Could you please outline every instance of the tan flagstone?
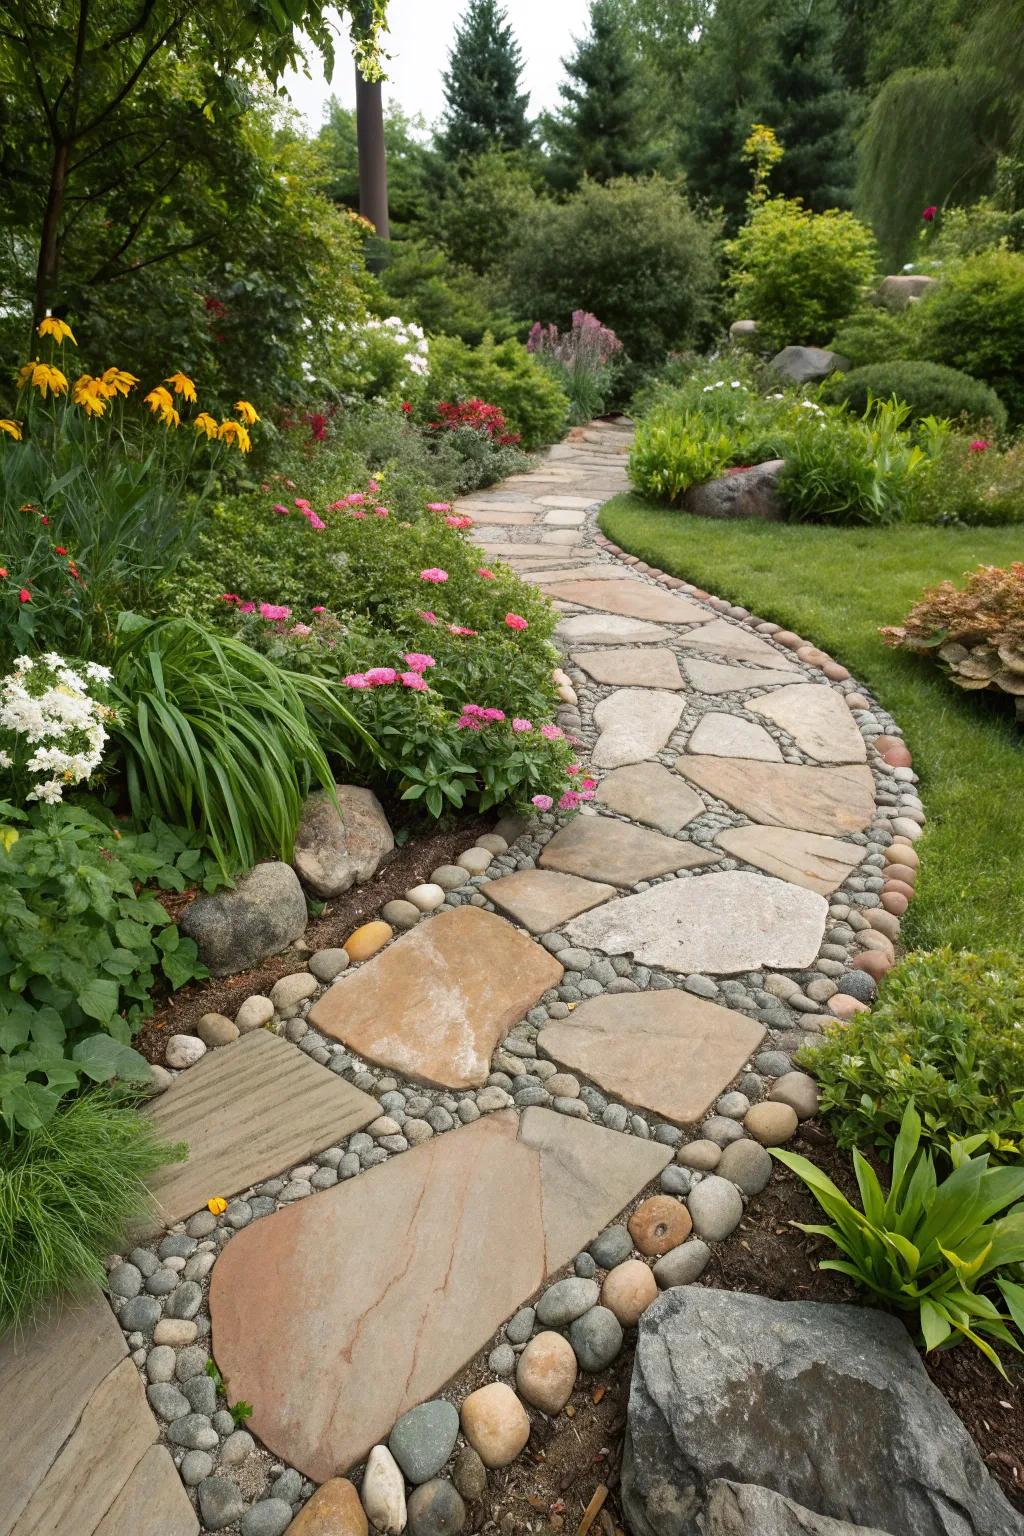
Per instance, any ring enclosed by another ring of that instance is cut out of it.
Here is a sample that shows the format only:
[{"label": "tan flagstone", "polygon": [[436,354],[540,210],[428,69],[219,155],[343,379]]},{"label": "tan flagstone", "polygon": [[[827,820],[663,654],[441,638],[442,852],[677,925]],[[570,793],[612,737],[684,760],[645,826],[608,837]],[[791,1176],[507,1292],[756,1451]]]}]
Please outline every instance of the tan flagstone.
[{"label": "tan flagstone", "polygon": [[364,965],[343,974],[310,1010],[308,1021],[373,1062],[393,1068],[418,1081],[459,1089],[485,1082],[495,1045],[549,987],[557,986],[564,970],[554,957],[504,919],[469,905],[422,922]]},{"label": "tan flagstone", "polygon": [[569,647],[578,644],[593,643],[598,645],[623,643],[638,644],[653,641],[663,641],[670,638],[670,631],[663,626],[615,614],[594,613],[574,615],[559,622],[554,638]]},{"label": "tan flagstone", "polygon": [[591,752],[591,765],[596,768],[613,768],[647,759],[661,751],[678,725],[682,714],[683,702],[677,693],[652,689],[622,688],[600,700],[594,710],[594,721],[601,732]]},{"label": "tan flagstone", "polygon": [[589,497],[557,493],[536,498],[542,506],[556,508],[573,508],[585,510],[594,504],[594,499]]},{"label": "tan flagstone", "polygon": [[[139,1536],[145,1532],[152,1532],[154,1536],[198,1536],[199,1523],[170,1454],[165,1446],[157,1444],[147,1450],[96,1529],[93,1536]],[[80,1528],[76,1528],[76,1536],[80,1536]]]},{"label": "tan flagstone", "polygon": [[571,660],[596,681],[603,684],[648,688],[682,689],[684,685],[674,653],[667,649],[653,649],[618,648],[573,653]]},{"label": "tan flagstone", "polygon": [[809,686],[784,687],[751,702],[748,709],[772,720],[790,735],[801,752],[823,763],[866,762],[866,749],[864,739],[841,694],[829,685]]},{"label": "tan flagstone", "polygon": [[477,507],[459,508],[459,512],[472,517],[475,524],[482,527],[489,526],[535,526],[538,518],[534,512],[522,510],[481,508]]},{"label": "tan flagstone", "polygon": [[674,768],[689,780],[758,822],[830,835],[862,831],[873,818],[875,809],[873,777],[865,764],[818,767],[790,764],[759,763],[721,758],[684,756],[677,760]]},{"label": "tan flagstone", "polygon": [[[679,643],[688,648],[695,648],[740,659],[754,661],[780,671],[799,671],[798,663],[785,651],[770,644],[744,626],[721,618],[715,618],[697,630],[691,631],[681,638]],[[705,615],[710,611],[704,608],[701,613]]]},{"label": "tan flagstone", "polygon": [[709,711],[703,715],[687,742],[687,750],[691,753],[782,762],[782,754],[776,742],[763,727],[736,715]]},{"label": "tan flagstone", "polygon": [[713,695],[721,693],[745,691],[753,688],[792,682],[792,674],[782,670],[761,668],[753,666],[743,667],[685,657],[681,663],[688,679],[697,691]]},{"label": "tan flagstone", "polygon": [[579,816],[558,831],[545,847],[538,861],[541,866],[624,887],[671,872],[716,861],[717,856],[686,842],[606,816]]},{"label": "tan flagstone", "polygon": [[585,521],[585,513],[581,511],[563,508],[550,510],[543,514],[542,523],[545,527],[566,527],[579,528]]},{"label": "tan flagstone", "polygon": [[488,1340],[503,1321],[631,1200],[669,1162],[671,1150],[541,1109],[528,1109],[521,1118],[506,1110],[436,1138],[312,1199],[298,1202],[240,1232],[220,1255],[211,1277],[213,1352],[233,1399],[254,1404],[249,1427],[272,1452],[318,1482],[345,1471],[386,1435],[402,1412],[435,1395]]},{"label": "tan flagstone", "polygon": [[826,895],[831,894],[861,862],[865,850],[858,844],[809,832],[774,826],[752,825],[727,829],[719,834],[716,841],[731,854],[778,877]]},{"label": "tan flagstone", "polygon": [[763,1026],[736,1012],[674,989],[636,994],[610,994],[585,1000],[568,1019],[544,1025],[537,1042],[542,1053],[570,1070],[583,1073],[616,1098],[684,1125],[698,1121],[754,1052],[766,1034]]},{"label": "tan flagstone", "polygon": [[[540,557],[546,560],[563,556],[568,558],[569,551],[567,547],[560,548],[548,542],[521,542],[503,541],[495,537],[496,530],[492,529],[477,541],[481,548],[492,551],[501,558],[515,556],[521,558]],[[578,558],[592,555],[592,550],[581,545],[571,551]]]},{"label": "tan flagstone", "polygon": [[553,930],[569,919],[604,902],[617,894],[615,887],[551,870],[525,869],[487,883],[479,889],[485,896],[532,932],[541,933]]},{"label": "tan flagstone", "polygon": [[550,596],[574,602],[612,614],[619,614],[638,619],[674,624],[704,623],[710,619],[710,610],[683,597],[679,597],[637,580],[624,579],[620,582],[601,582],[597,584],[581,580],[549,587],[548,592]]},{"label": "tan flagstone", "polygon": [[624,767],[616,770],[602,779],[594,798],[613,810],[673,837],[682,827],[705,811],[705,805],[699,795],[662,764],[653,761]]}]

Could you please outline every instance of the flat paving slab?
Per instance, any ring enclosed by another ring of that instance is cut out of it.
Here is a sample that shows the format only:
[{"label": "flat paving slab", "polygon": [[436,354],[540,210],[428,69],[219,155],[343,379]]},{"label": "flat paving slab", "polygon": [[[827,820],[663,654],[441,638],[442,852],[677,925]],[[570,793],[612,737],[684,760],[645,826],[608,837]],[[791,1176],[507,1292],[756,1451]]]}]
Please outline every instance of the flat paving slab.
[{"label": "flat paving slab", "polygon": [[717,856],[692,844],[606,816],[579,816],[560,829],[546,845],[538,861],[540,866],[623,887],[675,871],[693,868],[715,861]]},{"label": "flat paving slab", "polygon": [[542,933],[555,929],[573,917],[602,903],[618,893],[614,886],[546,869],[525,869],[488,883],[480,888],[483,894],[531,932]]},{"label": "flat paving slab", "polygon": [[683,1125],[698,1121],[758,1047],[766,1032],[763,1026],[734,1011],[674,989],[636,994],[609,994],[584,1001],[568,1019],[544,1025],[537,1042],[542,1053],[571,1070],[581,1072],[617,1098]]},{"label": "flat paving slab", "polygon": [[615,645],[619,643],[640,644],[648,642],[663,642],[670,637],[670,631],[663,625],[644,621],[622,615],[596,613],[574,615],[560,621],[555,632],[555,639],[569,648],[577,644]]},{"label": "flat paving slab", "polygon": [[751,702],[750,710],[771,720],[790,735],[801,752],[822,763],[857,763],[866,761],[866,749],[864,739],[842,695],[830,686],[795,685],[781,688]]},{"label": "flat paving slab", "polygon": [[699,691],[711,695],[745,691],[758,687],[763,687],[792,682],[791,674],[782,670],[751,666],[745,667],[684,657],[682,664],[688,680]]},{"label": "flat paving slab", "polygon": [[564,969],[547,951],[499,916],[467,905],[424,921],[365,964],[343,975],[311,1008],[308,1021],[371,1061],[397,1070],[416,1081],[456,1089],[483,1084],[490,1071],[490,1060],[496,1044],[548,988],[558,985]]},{"label": "flat paving slab", "polygon": [[773,875],[815,891],[824,896],[831,894],[859,864],[864,855],[864,849],[856,844],[832,837],[782,827],[750,825],[728,829],[719,834],[716,841],[727,852]]},{"label": "flat paving slab", "polygon": [[782,762],[783,758],[779,746],[763,727],[736,715],[711,711],[702,716],[686,744],[690,753]]},{"label": "flat paving slab", "polygon": [[706,809],[701,797],[661,763],[649,762],[626,766],[614,771],[603,778],[595,796],[596,800],[621,814],[672,837]]},{"label": "flat paving slab", "polygon": [[653,586],[636,580],[624,579],[618,582],[613,581],[594,583],[578,580],[568,584],[554,585],[547,589],[550,596],[564,599],[603,611],[640,619],[672,624],[704,623],[711,619],[711,611],[698,603],[664,592]]},{"label": "flat paving slab", "polygon": [[679,695],[671,691],[631,688],[622,688],[600,700],[594,710],[594,721],[601,732],[591,752],[591,765],[597,768],[613,768],[642,761],[657,754],[664,748],[681,718],[683,702]]},{"label": "flat paving slab", "polygon": [[639,648],[623,647],[619,648],[572,653],[571,660],[597,682],[609,685],[664,689],[682,689],[684,685],[674,653],[666,648]]},{"label": "flat paving slab", "polygon": [[318,1482],[347,1470],[388,1434],[399,1415],[438,1392],[489,1340],[497,1327],[609,1222],[669,1161],[672,1150],[537,1108],[521,1116],[506,1110],[442,1135],[314,1198],[299,1202],[241,1231],[221,1254],[211,1275],[213,1353],[233,1399],[249,1400],[254,1410],[248,1425],[270,1450]]},{"label": "flat paving slab", "polygon": [[680,774],[759,823],[787,827],[827,835],[860,832],[872,821],[875,811],[873,777],[867,765],[844,765],[825,767],[745,761],[714,757],[683,756],[673,765]]},{"label": "flat paving slab", "polygon": [[303,1157],[363,1127],[380,1114],[377,1101],[314,1062],[292,1044],[264,1030],[251,1031],[230,1046],[212,1051],[180,1077],[146,1109],[165,1138],[188,1143],[188,1161],[161,1169],[152,1182],[152,1191],[163,1225],[168,1226],[200,1209],[213,1195],[226,1198],[301,1161]]},{"label": "flat paving slab", "polygon": [[777,969],[805,968],[815,960],[824,934],[827,902],[813,891],[762,875],[730,871],[665,882],[573,920],[563,931],[573,944],[597,948],[608,954],[632,954],[639,963],[658,965],[674,972],[729,975],[767,965]]},{"label": "flat paving slab", "polygon": [[[128,1358],[124,1337],[104,1296],[92,1290],[18,1334],[8,1333],[0,1343],[0,1421],[4,1432],[0,1536],[99,1536],[133,1536],[151,1530],[163,1536],[196,1536],[199,1525],[167,1449],[157,1443],[157,1424],[148,1406],[138,1370]],[[129,1512],[142,1499],[149,1523],[129,1523]]]},{"label": "flat paving slab", "polygon": [[741,625],[717,618],[680,638],[680,644],[718,654],[756,662],[779,671],[799,671],[798,664],[782,649],[771,645]]}]

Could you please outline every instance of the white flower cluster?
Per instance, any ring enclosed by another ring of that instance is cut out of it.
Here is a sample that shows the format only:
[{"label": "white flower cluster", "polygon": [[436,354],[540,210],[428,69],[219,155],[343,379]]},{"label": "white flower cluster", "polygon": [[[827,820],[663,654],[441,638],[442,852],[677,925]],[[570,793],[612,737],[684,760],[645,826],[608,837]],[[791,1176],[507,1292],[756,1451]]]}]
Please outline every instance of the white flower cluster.
[{"label": "white flower cluster", "polygon": [[357,347],[368,348],[374,340],[382,336],[402,350],[408,372],[415,376],[425,376],[429,368],[429,346],[423,329],[414,323],[403,321],[400,317],[392,316],[382,320],[372,316],[346,333]]},{"label": "white flower cluster", "polygon": [[[706,393],[726,387],[726,381],[722,380],[704,386],[702,392]],[[729,382],[728,386],[732,389],[746,389],[741,381],[734,380]]]},{"label": "white flower cluster", "polygon": [[104,725],[114,714],[95,693],[103,693],[112,675],[109,669],[91,661],[76,669],[56,653],[47,653],[35,659],[25,656],[16,659],[15,670],[0,682],[0,740],[5,734],[10,751],[0,748],[0,769],[20,768],[34,779],[25,799],[59,804],[65,787],[88,779],[99,765],[108,735]]}]

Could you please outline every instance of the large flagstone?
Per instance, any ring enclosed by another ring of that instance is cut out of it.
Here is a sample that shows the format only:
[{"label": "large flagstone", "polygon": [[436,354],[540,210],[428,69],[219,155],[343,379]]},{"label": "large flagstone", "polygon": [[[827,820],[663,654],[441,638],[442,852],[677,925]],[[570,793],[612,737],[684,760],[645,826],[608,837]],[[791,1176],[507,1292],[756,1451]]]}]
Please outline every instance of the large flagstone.
[{"label": "large flagstone", "polygon": [[864,739],[842,695],[830,686],[795,685],[781,688],[751,702],[748,709],[772,720],[790,735],[801,752],[823,763],[866,762],[866,749]]},{"label": "large flagstone", "polygon": [[602,779],[595,798],[617,812],[672,837],[690,821],[706,811],[701,797],[661,763],[649,762],[627,766],[616,770]]},{"label": "large flagstone", "polygon": [[787,652],[770,644],[742,625],[718,618],[681,637],[680,644],[718,654],[759,663],[781,671],[798,671],[798,665]]},{"label": "large flagstone", "polygon": [[864,855],[864,849],[857,844],[831,837],[787,828],[753,824],[724,830],[715,841],[728,852],[778,877],[825,895],[831,894],[859,864]]},{"label": "large flagstone", "polygon": [[745,691],[754,688],[792,682],[792,674],[782,670],[740,666],[689,658],[683,658],[682,664],[688,679],[697,691],[712,695],[724,693]]},{"label": "large flagstone", "polygon": [[344,975],[321,996],[308,1015],[310,1022],[369,1060],[395,1069],[419,1082],[464,1089],[486,1081],[495,1045],[549,987],[557,986],[564,969],[550,954],[504,919],[469,905],[424,921],[365,964]]},{"label": "large flagstone", "polygon": [[805,968],[816,959],[824,931],[827,906],[823,896],[767,876],[727,871],[665,882],[573,920],[564,931],[572,943],[597,948],[611,955],[632,954],[636,961],[681,973],[732,974],[765,966],[784,969]]},{"label": "large flagstone", "polygon": [[866,765],[844,765],[828,767],[753,762],[714,757],[684,756],[676,760],[675,769],[688,779],[756,821],[829,835],[862,831],[872,820],[875,810],[873,777]]},{"label": "large flagstone", "polygon": [[663,641],[670,638],[670,632],[663,625],[642,621],[622,615],[595,613],[591,614],[578,614],[561,620],[555,631],[555,640],[568,648],[578,644],[614,645],[620,643],[640,644],[655,641]]},{"label": "large flagstone", "polygon": [[717,856],[689,843],[606,816],[579,816],[560,829],[545,847],[538,861],[540,866],[623,887],[635,885],[639,881],[716,861]]},{"label": "large flagstone", "polygon": [[600,732],[591,754],[591,765],[596,768],[613,768],[645,760],[661,751],[678,725],[682,714],[683,700],[674,692],[623,687],[600,701],[594,709],[594,720]]},{"label": "large flagstone", "polygon": [[675,655],[667,648],[623,648],[578,652],[572,655],[572,661],[596,681],[602,684],[648,688],[682,689],[683,682]]},{"label": "large flagstone", "polygon": [[690,753],[782,762],[782,754],[776,742],[763,727],[736,715],[718,712],[707,712],[701,718],[687,742],[687,749]]},{"label": "large flagstone", "polygon": [[584,1001],[567,1020],[546,1024],[538,1038],[539,1049],[561,1065],[584,1074],[616,1098],[685,1125],[699,1120],[755,1051],[766,1033],[763,1026],[733,1011],[675,989],[635,994],[609,994]]},{"label": "large flagstone", "polygon": [[602,903],[617,894],[615,887],[552,870],[524,869],[482,886],[481,893],[532,932],[543,933],[555,929],[569,919]]},{"label": "large flagstone", "polygon": [[593,582],[582,580],[548,586],[548,595],[606,612],[644,620],[673,624],[705,623],[710,619],[710,610],[696,602],[662,591],[656,587],[636,580],[623,579],[619,582]]},{"label": "large flagstone", "polygon": [[254,1406],[248,1425],[273,1453],[318,1482],[347,1470],[387,1435],[401,1413],[436,1394],[489,1340],[498,1326],[608,1223],[669,1161],[672,1151],[542,1109],[528,1109],[521,1118],[507,1110],[438,1137],[322,1194],[288,1207],[236,1234],[213,1269],[210,1295],[213,1352],[232,1400],[245,1399]]},{"label": "large flagstone", "polygon": [[228,1047],[207,1054],[146,1108],[161,1133],[169,1140],[188,1143],[187,1161],[164,1167],[152,1180],[152,1193],[165,1227],[197,1211],[213,1196],[228,1197],[278,1173],[339,1138],[362,1128],[380,1113],[375,1100],[317,1064],[290,1043],[264,1030],[255,1030]]}]

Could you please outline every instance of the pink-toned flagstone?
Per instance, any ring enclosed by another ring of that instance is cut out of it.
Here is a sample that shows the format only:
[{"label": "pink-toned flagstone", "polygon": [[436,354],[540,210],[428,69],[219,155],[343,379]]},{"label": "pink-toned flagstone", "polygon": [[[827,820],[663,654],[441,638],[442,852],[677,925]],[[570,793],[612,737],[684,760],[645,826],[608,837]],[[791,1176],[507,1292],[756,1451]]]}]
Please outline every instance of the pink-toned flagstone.
[{"label": "pink-toned flagstone", "polygon": [[857,844],[832,837],[782,827],[753,825],[729,828],[719,834],[715,841],[727,852],[776,876],[815,891],[824,896],[831,894],[859,864],[864,855],[864,849]]},{"label": "pink-toned flagstone", "polygon": [[866,761],[866,749],[864,739],[841,694],[829,686],[795,685],[781,688],[750,702],[749,710],[770,719],[788,733],[803,754],[822,763],[858,763]]},{"label": "pink-toned flagstone", "polygon": [[674,653],[667,649],[650,647],[646,649],[624,647],[573,653],[572,662],[601,684],[659,689],[682,689],[684,685]]},{"label": "pink-toned flagstone", "polygon": [[694,868],[716,860],[717,856],[689,843],[606,816],[580,816],[561,828],[546,845],[538,861],[541,868],[550,868],[623,887],[635,885],[638,881],[686,868]]},{"label": "pink-toned flagstone", "polygon": [[488,883],[481,887],[482,894],[533,933],[549,932],[571,918],[600,904],[618,894],[613,886],[546,869],[524,869]]},{"label": "pink-toned flagstone", "polygon": [[874,783],[870,770],[862,764],[825,767],[745,761],[713,757],[683,756],[674,765],[677,772],[756,821],[829,835],[862,831],[875,816]]}]

